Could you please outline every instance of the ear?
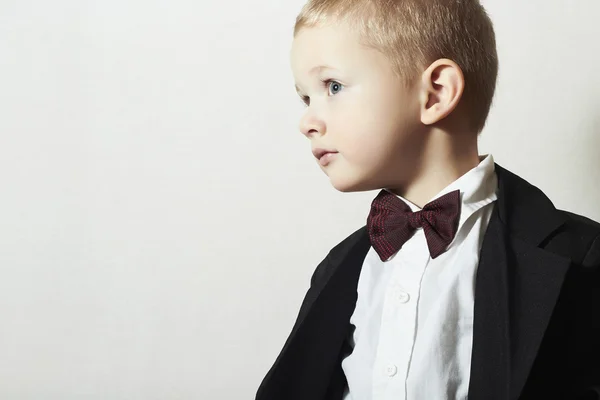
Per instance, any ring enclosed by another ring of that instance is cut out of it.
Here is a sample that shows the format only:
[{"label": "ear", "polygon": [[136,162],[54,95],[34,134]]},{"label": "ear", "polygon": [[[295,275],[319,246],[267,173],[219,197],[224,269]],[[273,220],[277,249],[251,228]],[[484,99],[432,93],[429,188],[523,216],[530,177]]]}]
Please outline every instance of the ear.
[{"label": "ear", "polygon": [[454,61],[447,59],[439,59],[431,64],[422,75],[422,86],[420,98],[421,122],[426,125],[431,125],[447,117],[458,105],[464,91],[464,76],[460,67]]}]

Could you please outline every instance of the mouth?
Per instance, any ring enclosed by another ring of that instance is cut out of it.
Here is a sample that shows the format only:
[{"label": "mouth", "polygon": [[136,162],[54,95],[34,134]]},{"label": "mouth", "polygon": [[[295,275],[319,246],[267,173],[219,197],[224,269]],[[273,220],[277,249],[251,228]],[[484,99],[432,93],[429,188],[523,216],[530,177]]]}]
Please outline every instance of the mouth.
[{"label": "mouth", "polygon": [[333,159],[338,152],[338,151],[327,149],[317,148],[313,150],[313,154],[318,161],[321,166],[325,166],[329,164]]},{"label": "mouth", "polygon": [[320,161],[323,157],[330,154],[334,154],[338,153],[338,152],[334,150],[330,150],[326,149],[317,148],[312,151],[312,152],[315,158]]},{"label": "mouth", "polygon": [[337,154],[337,152],[327,152],[318,159],[319,164],[322,166],[326,166],[334,159]]}]

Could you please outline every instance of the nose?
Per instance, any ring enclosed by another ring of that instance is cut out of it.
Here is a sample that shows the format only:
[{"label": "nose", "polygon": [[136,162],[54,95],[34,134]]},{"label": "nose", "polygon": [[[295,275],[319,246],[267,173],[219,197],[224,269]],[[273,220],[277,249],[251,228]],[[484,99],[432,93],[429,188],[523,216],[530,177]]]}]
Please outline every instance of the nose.
[{"label": "nose", "polygon": [[325,125],[323,121],[311,112],[308,109],[307,111],[300,120],[299,128],[301,133],[310,139],[314,135],[323,135],[325,132]]}]

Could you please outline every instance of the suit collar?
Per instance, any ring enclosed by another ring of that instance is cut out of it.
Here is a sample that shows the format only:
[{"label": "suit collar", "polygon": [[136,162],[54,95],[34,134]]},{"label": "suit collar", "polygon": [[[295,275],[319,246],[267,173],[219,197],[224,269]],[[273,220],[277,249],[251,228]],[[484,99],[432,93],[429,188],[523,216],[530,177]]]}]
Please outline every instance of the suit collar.
[{"label": "suit collar", "polygon": [[498,196],[497,203],[498,215],[503,225],[508,229],[510,234],[521,238],[525,241],[535,246],[539,246],[547,237],[565,222],[565,217],[557,211],[550,199],[539,189],[528,182],[495,163],[495,168],[498,179]]}]

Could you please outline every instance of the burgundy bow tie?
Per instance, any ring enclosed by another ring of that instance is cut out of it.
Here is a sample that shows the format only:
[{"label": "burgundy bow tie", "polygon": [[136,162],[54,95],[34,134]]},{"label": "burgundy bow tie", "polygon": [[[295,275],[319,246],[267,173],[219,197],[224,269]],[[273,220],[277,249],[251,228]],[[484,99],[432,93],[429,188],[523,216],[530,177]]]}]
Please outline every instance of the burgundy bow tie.
[{"label": "burgundy bow tie", "polygon": [[445,251],[447,246],[451,243],[457,231],[460,212],[460,191],[456,190],[430,202],[419,211],[413,212],[407,204],[392,193],[382,190],[373,201],[367,221],[367,228],[371,244],[382,260],[385,261],[399,250],[412,235],[417,228],[423,227],[431,257],[436,258]]}]

